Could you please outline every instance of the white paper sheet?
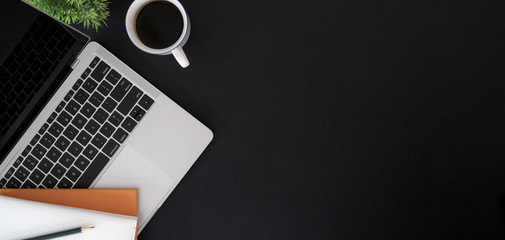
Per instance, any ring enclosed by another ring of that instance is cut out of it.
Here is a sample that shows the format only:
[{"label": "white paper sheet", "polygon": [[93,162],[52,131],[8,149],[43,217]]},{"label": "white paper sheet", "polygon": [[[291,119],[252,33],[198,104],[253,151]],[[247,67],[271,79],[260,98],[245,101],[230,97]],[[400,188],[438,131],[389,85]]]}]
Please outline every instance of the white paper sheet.
[{"label": "white paper sheet", "polygon": [[135,238],[137,219],[136,217],[114,214],[64,206],[49,204],[3,196],[0,196],[0,239],[19,239],[38,236],[46,234],[79,227],[95,227],[91,230],[83,233],[74,234],[54,239],[62,240],[64,239],[73,240],[96,239],[121,240],[130,240]]}]

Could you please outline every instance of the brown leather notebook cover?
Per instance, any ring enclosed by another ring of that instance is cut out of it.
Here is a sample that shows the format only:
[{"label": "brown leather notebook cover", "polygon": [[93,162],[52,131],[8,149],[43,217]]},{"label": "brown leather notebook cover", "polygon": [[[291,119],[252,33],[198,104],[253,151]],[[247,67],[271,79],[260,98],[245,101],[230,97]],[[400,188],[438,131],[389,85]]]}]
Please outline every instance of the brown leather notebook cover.
[{"label": "brown leather notebook cover", "polygon": [[0,189],[0,195],[8,196],[28,200],[74,207],[87,209],[131,216],[137,216],[137,189]]}]

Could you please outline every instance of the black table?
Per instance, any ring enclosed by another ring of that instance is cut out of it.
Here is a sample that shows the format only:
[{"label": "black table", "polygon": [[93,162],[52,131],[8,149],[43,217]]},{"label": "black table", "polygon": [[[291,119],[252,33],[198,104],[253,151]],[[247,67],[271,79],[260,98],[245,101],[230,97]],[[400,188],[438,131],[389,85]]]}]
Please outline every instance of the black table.
[{"label": "black table", "polygon": [[111,2],[111,16],[106,27],[86,32],[214,131],[214,140],[140,235],[139,239],[475,239],[505,239],[505,233],[505,56],[505,1],[499,1],[389,1],[278,1],[236,0],[212,1],[183,0],[193,27],[185,51],[192,65],[183,70],[171,56],[153,56],[139,51],[128,39],[123,22],[130,1]]}]

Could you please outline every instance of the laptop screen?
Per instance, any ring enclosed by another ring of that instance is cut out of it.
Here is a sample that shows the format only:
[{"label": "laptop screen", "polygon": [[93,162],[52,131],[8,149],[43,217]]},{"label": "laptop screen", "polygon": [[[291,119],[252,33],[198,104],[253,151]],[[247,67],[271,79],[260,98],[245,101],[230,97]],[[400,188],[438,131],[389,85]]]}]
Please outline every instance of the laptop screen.
[{"label": "laptop screen", "polygon": [[70,70],[69,66],[89,39],[83,35],[19,0],[0,0],[0,7],[2,14],[0,14],[0,139],[0,163],[34,118]]}]

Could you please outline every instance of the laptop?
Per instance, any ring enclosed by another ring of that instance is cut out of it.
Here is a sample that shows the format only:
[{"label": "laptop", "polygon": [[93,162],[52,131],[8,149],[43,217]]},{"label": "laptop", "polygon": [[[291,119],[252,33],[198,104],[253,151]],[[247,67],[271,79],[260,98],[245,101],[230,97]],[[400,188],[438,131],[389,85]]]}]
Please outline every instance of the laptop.
[{"label": "laptop", "polygon": [[23,1],[0,0],[0,65],[0,188],[138,188],[138,227],[140,232],[214,137],[209,129],[96,42],[89,41],[89,37],[39,11]]}]

